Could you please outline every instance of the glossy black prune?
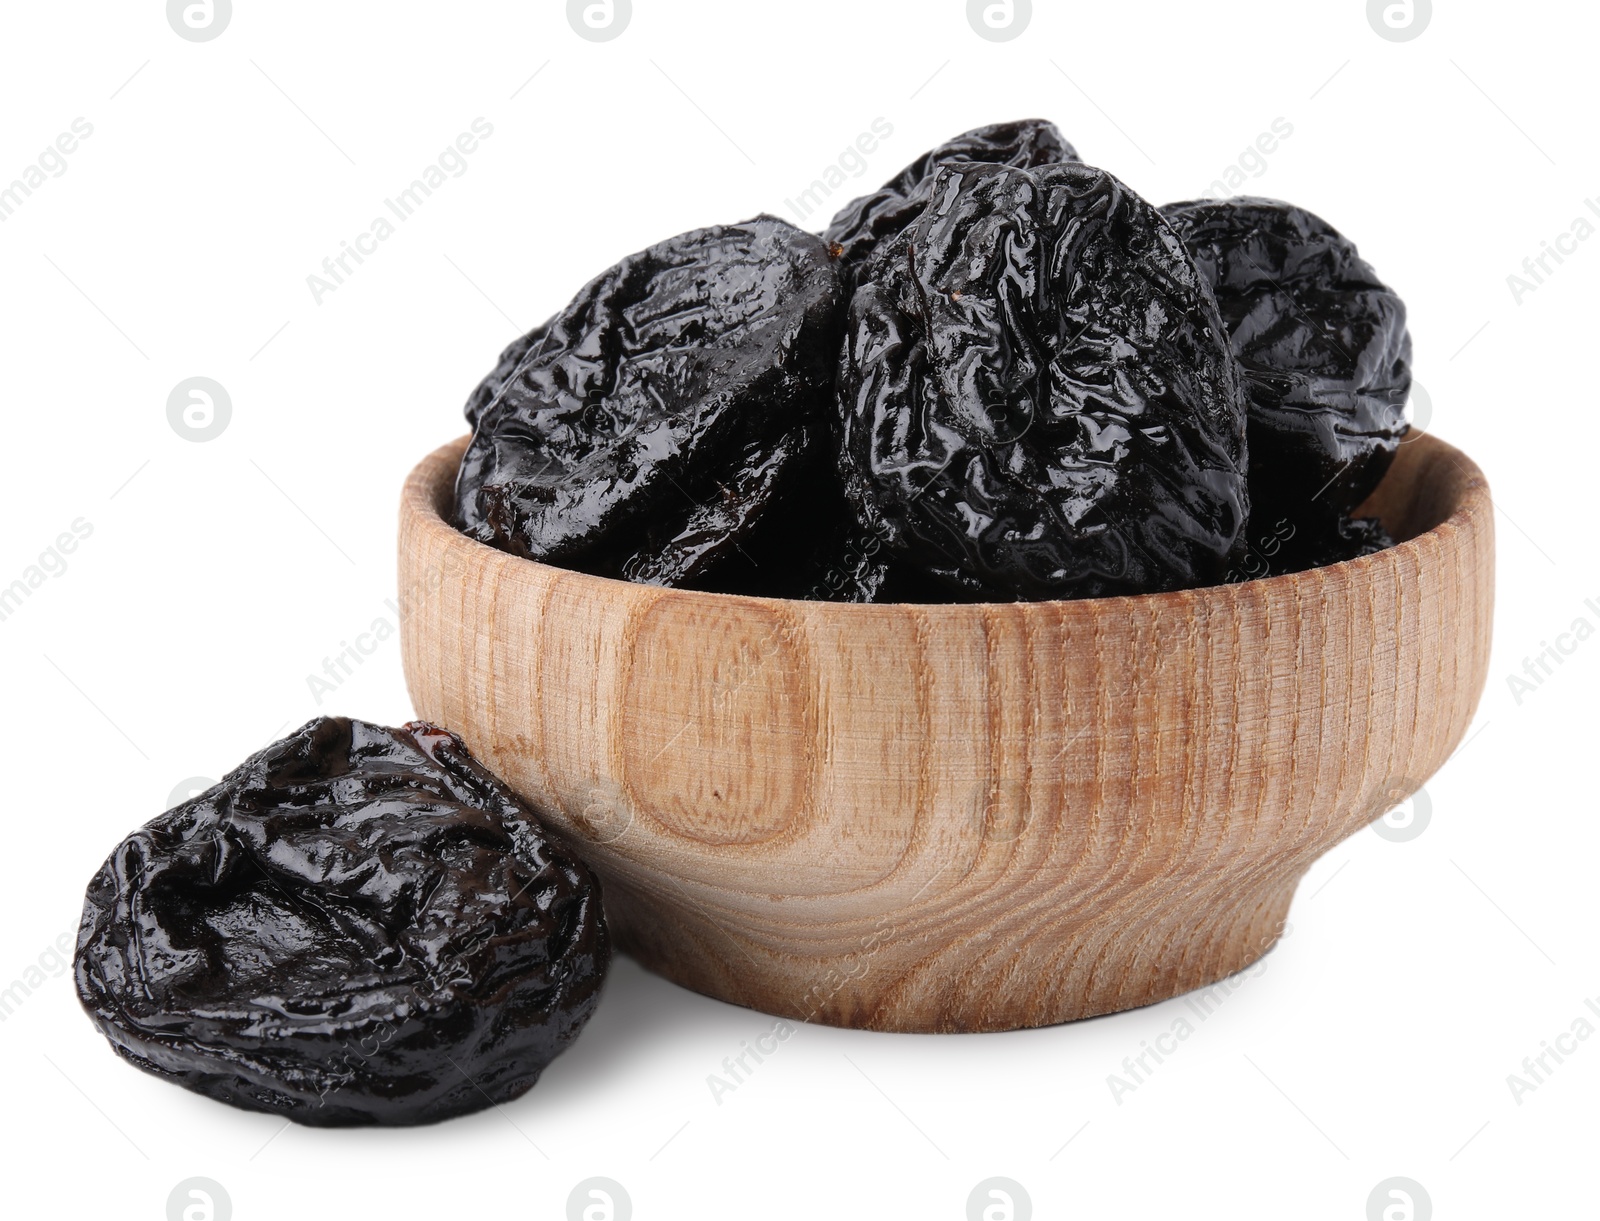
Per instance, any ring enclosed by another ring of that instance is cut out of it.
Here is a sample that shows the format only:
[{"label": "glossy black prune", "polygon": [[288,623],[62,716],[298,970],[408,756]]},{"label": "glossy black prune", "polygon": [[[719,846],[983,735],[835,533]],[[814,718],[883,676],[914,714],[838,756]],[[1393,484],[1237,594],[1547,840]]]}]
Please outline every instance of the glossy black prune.
[{"label": "glossy black prune", "polygon": [[753,443],[729,471],[729,484],[719,486],[703,503],[697,503],[681,526],[672,518],[663,530],[647,530],[647,541],[624,562],[620,575],[629,581],[681,588],[700,581],[706,573],[726,566],[729,552],[749,553],[753,524],[768,514],[774,501],[793,480],[794,468],[810,445],[814,429],[797,428],[782,436],[775,444],[763,440]]},{"label": "glossy black prune", "polygon": [[558,314],[480,414],[457,480],[457,522],[470,536],[519,556],[598,572],[680,584],[703,577],[759,519],[810,431],[824,424],[845,301],[838,265],[823,240],[770,216],[689,232],[630,256],[592,281]]},{"label": "glossy black prune", "polygon": [[520,1096],[577,1034],[596,1005],[610,952],[597,881],[494,776],[472,759],[457,736],[420,721],[395,730],[344,718],[319,718],[247,760],[215,787],[150,822],[119,845],[88,886],[74,964],[79,1000],[118,1053],[135,1065],[211,1098],[314,1125],[425,1124]]},{"label": "glossy black prune", "polygon": [[1376,553],[1394,545],[1395,541],[1377,519],[1340,517],[1330,521],[1317,516],[1310,523],[1282,517],[1269,521],[1253,514],[1250,526],[1250,543],[1235,559],[1227,578],[1231,582],[1259,579],[1299,572]]},{"label": "glossy black prune", "polygon": [[1331,523],[1318,519],[1287,544],[1273,573],[1299,572],[1377,553],[1395,545],[1395,540],[1377,519],[1340,516]]},{"label": "glossy black prune", "polygon": [[977,127],[923,153],[874,193],[855,199],[836,214],[823,236],[841,249],[841,260],[847,275],[853,277],[878,245],[901,232],[915,221],[927,204],[934,174],[943,166],[965,162],[984,162],[1026,168],[1079,160],[1077,152],[1052,123],[1037,118]]},{"label": "glossy black prune", "polygon": [[947,586],[923,578],[907,564],[894,560],[883,539],[862,528],[847,504],[832,445],[826,441],[815,443],[797,459],[795,472],[755,529],[740,540],[736,555],[716,570],[715,578],[695,587],[715,592],[789,599],[859,603],[890,601],[949,601],[953,597]]},{"label": "glossy black prune", "polygon": [[1355,246],[1315,214],[1282,202],[1254,197],[1169,204],[1161,210],[1184,240],[1216,298],[1238,362],[1248,403],[1249,487],[1255,514],[1271,522],[1283,517],[1301,524],[1303,534],[1325,534],[1331,547],[1341,521],[1379,484],[1407,427],[1403,413],[1411,382],[1411,345],[1403,302],[1359,256]]},{"label": "glossy black prune", "polygon": [[514,340],[503,350],[495,366],[473,391],[464,408],[464,414],[470,427],[475,429],[484,410],[495,399],[523,361],[544,339],[550,325],[549,320]]},{"label": "glossy black prune", "polygon": [[1222,581],[1246,520],[1244,405],[1234,360],[1209,290],[1177,237],[1151,206],[1105,171],[1070,163],[1026,170],[974,163],[940,168],[918,222],[875,251],[853,296],[839,386],[846,492],[863,525],[924,571],[972,594],[1035,598],[1087,597],[1178,588]]},{"label": "glossy black prune", "polygon": [[1321,547],[1304,552],[1304,568],[1317,567],[1377,553],[1396,545],[1396,540],[1377,518],[1345,518],[1339,519],[1332,537]]}]

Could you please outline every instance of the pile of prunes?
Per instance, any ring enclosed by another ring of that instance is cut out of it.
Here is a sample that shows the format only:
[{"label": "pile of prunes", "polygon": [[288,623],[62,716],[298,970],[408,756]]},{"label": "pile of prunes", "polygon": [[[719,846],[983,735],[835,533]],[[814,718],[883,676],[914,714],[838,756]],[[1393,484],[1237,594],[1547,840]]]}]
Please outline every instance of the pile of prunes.
[{"label": "pile of prunes", "polygon": [[1177,590],[1328,565],[1393,545],[1377,520],[1351,517],[1382,478],[1404,433],[1411,350],[1404,305],[1331,225],[1293,205],[1251,197],[1153,206],[1113,175],[1084,163],[1050,122],[1031,120],[979,128],[925,153],[876,192],[849,203],[819,237],[772,216],[687,232],[628,257],[593,280],[558,314],[509,346],[465,407],[473,433],[457,475],[455,525],[477,540],[526,558],[624,580],[699,590],[852,602],[924,602],[1078,598]]},{"label": "pile of prunes", "polygon": [[[1378,521],[1350,516],[1378,483],[1404,434],[1410,348],[1403,305],[1331,226],[1298,207],[1256,198],[1153,207],[1113,176],[1083,163],[1050,123],[1029,121],[977,129],[925,154],[875,193],[848,204],[820,238],[772,217],[689,232],[629,257],[594,280],[556,316],[510,346],[466,406],[474,432],[459,471],[454,511],[472,537],[526,558],[659,586],[853,602],[1076,598],[1180,589],[1333,563],[1392,545]],[[520,1096],[582,1029],[596,1005],[611,953],[598,878],[451,732],[419,721],[397,729],[324,716],[250,757],[220,782],[128,835],[89,882],[74,960],[78,998],[119,1055],[146,1071],[216,1099],[313,1125],[414,1124],[464,1114]]]}]

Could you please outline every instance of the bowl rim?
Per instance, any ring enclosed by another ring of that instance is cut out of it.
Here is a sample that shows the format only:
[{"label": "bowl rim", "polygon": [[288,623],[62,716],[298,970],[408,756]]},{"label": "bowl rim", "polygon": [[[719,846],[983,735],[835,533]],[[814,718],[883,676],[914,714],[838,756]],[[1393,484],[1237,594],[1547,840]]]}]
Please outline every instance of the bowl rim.
[{"label": "bowl rim", "polygon": [[[1044,611],[1104,607],[1191,607],[1200,601],[1221,605],[1249,597],[1252,590],[1283,590],[1294,584],[1323,581],[1323,573],[1357,574],[1419,561],[1423,550],[1433,544],[1445,545],[1492,506],[1487,478],[1469,456],[1432,433],[1413,428],[1403,444],[1409,464],[1450,481],[1448,494],[1454,501],[1438,523],[1376,553],[1294,572],[1169,591],[1088,598],[932,603],[910,602],[856,603],[826,600],[810,600],[657,586],[599,575],[521,557],[471,538],[448,521],[439,506],[448,472],[450,487],[472,434],[466,434],[429,452],[407,473],[402,492],[402,518],[411,517],[431,532],[445,531],[454,547],[477,553],[480,560],[503,562],[516,571],[555,576],[581,585],[590,584],[605,597],[650,595],[699,600],[724,608],[744,603],[757,607],[824,608],[846,615],[866,616],[902,613],[909,608],[929,613],[1034,608]],[[1377,490],[1351,514],[1358,517],[1378,494]],[[1394,462],[1378,486],[1382,489],[1400,463]]]}]

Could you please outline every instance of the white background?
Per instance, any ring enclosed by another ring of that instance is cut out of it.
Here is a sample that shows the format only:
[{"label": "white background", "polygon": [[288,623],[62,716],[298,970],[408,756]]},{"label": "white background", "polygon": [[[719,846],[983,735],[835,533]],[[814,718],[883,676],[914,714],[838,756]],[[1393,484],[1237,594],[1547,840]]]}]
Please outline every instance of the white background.
[{"label": "white background", "polygon": [[[1519,1104],[1506,1081],[1597,999],[1594,735],[1600,644],[1587,640],[1520,702],[1507,679],[1580,616],[1600,628],[1593,513],[1598,445],[1593,357],[1600,240],[1586,241],[1519,303],[1506,280],[1600,198],[1593,82],[1594,6],[1441,2],[1421,37],[1397,44],[1375,34],[1362,3],[1044,3],[1013,42],[980,40],[958,0],[640,1],[616,41],[580,40],[557,2],[438,4],[242,0],[214,42],[180,40],[155,0],[6,4],[0,40],[0,184],[18,175],[81,116],[94,131],[0,226],[1,586],[21,577],[77,518],[93,532],[0,628],[5,802],[0,979],[39,983],[2,1022],[6,1214],[161,1219],[174,1184],[195,1174],[223,1183],[238,1219],[437,1215],[560,1218],[578,1180],[604,1174],[626,1185],[636,1217],[963,1217],[974,1184],[1000,1174],[1024,1184],[1036,1217],[1365,1217],[1371,1188],[1394,1174],[1423,1183],[1438,1218],[1591,1217],[1600,1037],[1587,1041]],[[833,202],[872,188],[927,146],[980,123],[1038,114],[1056,120],[1080,151],[1158,202],[1202,194],[1279,117],[1294,128],[1249,187],[1311,207],[1343,229],[1410,304],[1418,380],[1432,400],[1432,427],[1486,467],[1500,509],[1496,638],[1489,682],[1470,740],[1427,786],[1433,820],[1408,843],[1362,832],[1315,865],[1299,891],[1289,937],[1143,1086],[1115,1101],[1106,1078],[1185,1011],[1182,1001],[1054,1029],[990,1036],[906,1037],[804,1027],[719,1105],[705,1079],[772,1020],[692,995],[619,961],[596,1019],[532,1093],[506,1109],[413,1131],[315,1131],[232,1110],[119,1063],[80,1011],[51,945],[76,927],[84,884],[120,836],[159,812],[185,777],[214,776],[321,710],[398,724],[411,714],[392,638],[320,708],[306,678],[375,620],[392,618],[396,493],[417,458],[463,431],[459,405],[502,347],[619,256],[684,229],[785,207],[878,117],[894,131]],[[306,280],[481,115],[494,134],[379,251],[318,305]],[[234,415],[218,439],[195,444],[168,426],[167,394],[191,375],[226,386]]]}]

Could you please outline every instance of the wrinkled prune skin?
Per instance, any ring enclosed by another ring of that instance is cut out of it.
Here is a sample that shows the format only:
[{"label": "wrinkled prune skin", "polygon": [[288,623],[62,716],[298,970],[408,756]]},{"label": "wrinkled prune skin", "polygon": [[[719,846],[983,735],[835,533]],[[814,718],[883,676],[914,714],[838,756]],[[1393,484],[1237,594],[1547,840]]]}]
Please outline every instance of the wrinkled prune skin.
[{"label": "wrinkled prune skin", "polygon": [[1407,429],[1404,408],[1411,384],[1411,344],[1403,302],[1358,255],[1356,247],[1315,214],[1278,201],[1250,197],[1169,204],[1161,210],[1185,242],[1215,295],[1239,365],[1248,402],[1249,486],[1254,512],[1268,521],[1287,516],[1334,548],[1341,522],[1378,485]]},{"label": "wrinkled prune skin", "polygon": [[420,721],[398,730],[325,716],[251,757],[212,789],[157,818],[121,843],[89,884],[74,962],[79,1000],[119,1054],[145,1070],[218,1100],[312,1125],[413,1124],[440,1120],[518,1097],[578,1034],[597,1002],[610,951],[597,881],[454,736]]},{"label": "wrinkled prune skin", "polygon": [[1037,118],[978,127],[923,153],[874,193],[855,199],[836,214],[823,236],[839,247],[845,274],[853,280],[874,249],[912,224],[926,207],[935,173],[943,166],[966,162],[984,162],[1026,168],[1079,160],[1078,154],[1053,123]]},{"label": "wrinkled prune skin", "polygon": [[698,583],[694,588],[738,595],[816,601],[860,603],[891,601],[951,601],[949,587],[920,576],[912,567],[893,558],[884,541],[860,526],[846,501],[833,446],[825,439],[797,458],[796,473],[754,530],[740,540],[736,555],[716,569],[715,579]]},{"label": "wrinkled prune skin", "polygon": [[784,435],[773,445],[763,440],[752,444],[731,471],[730,484],[719,487],[706,501],[693,507],[687,520],[668,537],[655,534],[623,564],[620,576],[631,581],[670,587],[687,587],[701,583],[706,573],[729,567],[730,552],[749,553],[753,523],[762,520],[786,486],[793,483],[795,468],[811,445],[814,429],[801,427]]},{"label": "wrinkled prune skin", "polygon": [[845,299],[839,269],[825,242],[778,219],[762,216],[748,222],[692,231],[630,256],[592,281],[558,314],[480,415],[458,475],[456,522],[469,536],[520,556],[613,576],[628,573],[667,584],[704,578],[742,533],[753,528],[806,439],[801,434],[826,422]]},{"label": "wrinkled prune skin", "polygon": [[547,321],[528,333],[512,341],[502,352],[496,365],[475,389],[465,405],[464,414],[470,427],[475,429],[483,412],[497,396],[514,374],[525,358],[541,344],[550,325]]},{"label": "wrinkled prune skin", "polygon": [[[791,599],[807,597],[806,587],[821,556],[843,538],[843,530],[855,520],[845,505],[837,474],[831,468],[831,446],[826,442],[826,428],[808,429],[798,442],[792,460],[785,465],[786,476],[754,528],[741,534],[731,555],[694,588],[712,592]],[[741,490],[736,484],[730,490],[737,494]]]},{"label": "wrinkled prune skin", "polygon": [[1160,591],[1223,581],[1248,515],[1243,399],[1236,366],[1210,292],[1180,240],[1152,207],[1110,174],[1070,162],[1031,170],[975,164],[941,167],[918,222],[875,252],[854,295],[838,382],[847,495],[862,524],[920,570],[972,595],[1008,598],[1066,598]]}]

